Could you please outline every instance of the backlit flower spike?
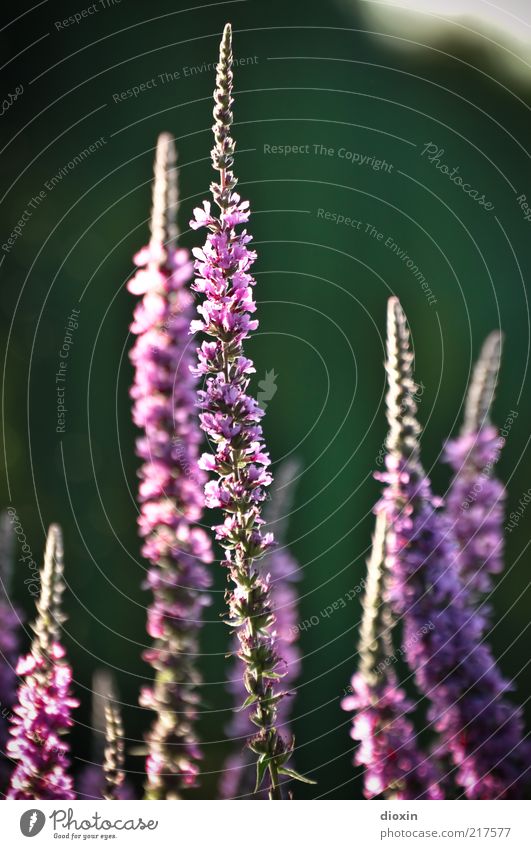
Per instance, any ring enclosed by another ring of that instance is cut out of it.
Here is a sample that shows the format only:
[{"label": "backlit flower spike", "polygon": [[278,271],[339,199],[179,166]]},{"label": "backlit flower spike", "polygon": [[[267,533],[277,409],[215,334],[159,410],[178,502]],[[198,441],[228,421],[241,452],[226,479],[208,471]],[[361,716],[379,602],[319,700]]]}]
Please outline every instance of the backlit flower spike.
[{"label": "backlit flower spike", "polygon": [[0,721],[0,792],[5,792],[11,765],[6,757],[6,745],[9,738],[7,721],[5,720],[15,701],[17,689],[16,663],[19,654],[21,613],[13,604],[11,597],[13,566],[14,544],[13,521],[8,512],[1,512],[0,517],[0,704],[2,711],[2,721]]},{"label": "backlit flower spike", "polygon": [[238,635],[239,645],[238,655],[245,667],[244,682],[247,695],[246,706],[252,705],[252,720],[258,730],[248,743],[257,760],[257,788],[261,787],[267,773],[270,799],[283,798],[280,775],[293,776],[287,764],[291,746],[283,740],[277,728],[278,678],[285,669],[277,652],[269,577],[261,571],[256,561],[273,545],[272,533],[262,534],[261,504],[272,480],[260,422],[263,412],[254,397],[248,393],[249,376],[254,370],[253,363],[244,355],[243,344],[259,323],[250,316],[257,310],[252,293],[255,281],[249,272],[257,254],[248,247],[252,237],[237,227],[249,220],[249,206],[233,191],[237,181],[232,171],[235,145],[230,133],[232,121],[232,29],[227,23],[221,42],[215,89],[213,167],[219,174],[219,182],[212,183],[211,191],[220,216],[216,216],[208,202],[196,210],[192,228],[205,226],[209,231],[204,248],[193,251],[196,257],[194,290],[205,297],[198,309],[199,319],[191,323],[191,332],[202,331],[208,338],[198,350],[197,374],[203,378],[205,388],[199,394],[201,424],[210,441],[213,453],[204,454],[201,466],[214,475],[205,488],[207,506],[222,509],[225,521],[213,529],[225,550],[225,565],[234,589],[228,594],[229,620]]},{"label": "backlit flower spike", "polygon": [[128,285],[129,291],[142,297],[135,309],[131,332],[137,336],[130,357],[136,372],[132,389],[134,423],[143,431],[135,446],[142,461],[138,499],[140,503],[139,529],[144,541],[142,553],[150,563],[146,585],[153,593],[146,626],[154,645],[143,655],[154,671],[154,683],[141,691],[141,704],[157,714],[147,737],[146,794],[149,799],[178,798],[183,788],[196,786],[201,756],[195,727],[201,679],[197,667],[202,611],[210,599],[206,591],[212,581],[205,565],[212,561],[211,542],[199,525],[204,503],[203,487],[207,476],[198,467],[199,444],[202,438],[196,412],[196,379],[191,372],[191,346],[188,334],[193,301],[188,285],[194,270],[188,251],[178,247],[175,217],[178,204],[176,158],[174,139],[167,132],[158,137],[155,161],[150,244],[135,257],[139,269]]},{"label": "backlit flower spike", "polygon": [[442,799],[443,795],[434,764],[421,750],[410,714],[415,707],[398,683],[397,677],[391,666],[395,659],[391,634],[392,623],[389,611],[382,598],[385,551],[386,517],[381,511],[377,516],[371,554],[367,564],[367,575],[359,644],[359,668],[351,682],[351,694],[342,701],[343,710],[354,711],[351,737],[359,743],[353,763],[364,767],[364,795],[368,798],[381,797],[387,799]]},{"label": "backlit flower spike", "polygon": [[115,800],[124,798],[122,793],[125,779],[124,766],[125,757],[124,750],[124,735],[120,709],[113,697],[106,697],[105,702],[105,744],[103,765],[104,783],[103,797],[107,800]]},{"label": "backlit flower spike", "polygon": [[448,753],[455,768],[455,779],[469,799],[520,798],[530,770],[529,746],[525,743],[521,710],[510,703],[506,695],[511,686],[502,676],[489,648],[482,641],[482,622],[456,568],[457,546],[449,532],[446,519],[432,497],[430,484],[421,466],[418,438],[420,430],[416,417],[411,349],[406,319],[398,300],[391,297],[388,312],[388,347],[387,370],[389,385],[387,397],[389,432],[387,443],[386,472],[378,477],[386,484],[377,509],[385,514],[387,523],[386,550],[386,599],[403,623],[403,650],[419,689],[431,703],[429,717],[440,737],[442,751]]},{"label": "backlit flower spike", "polygon": [[499,331],[492,331],[486,339],[484,343],[477,362],[474,368],[472,379],[467,393],[463,425],[461,435],[475,433],[490,424],[492,408],[494,401],[501,361],[503,341],[503,334]]},{"label": "backlit flower spike", "polygon": [[[84,765],[76,782],[76,790],[79,799],[103,799],[105,790],[105,778],[103,767],[105,756],[106,730],[107,723],[105,711],[108,701],[119,714],[118,695],[115,682],[111,673],[105,669],[97,669],[93,675],[92,696],[92,762]],[[125,778],[116,789],[116,798],[123,800],[136,798],[134,789]]]},{"label": "backlit flower spike", "polygon": [[8,744],[8,754],[16,763],[7,798],[20,800],[51,799],[71,800],[75,798],[72,779],[70,775],[69,746],[64,737],[73,722],[71,712],[79,704],[70,694],[72,671],[65,658],[65,650],[61,642],[61,626],[65,619],[62,609],[63,579],[63,546],[61,529],[56,525],[51,525],[48,533],[43,566],[40,573],[41,589],[37,607],[37,619],[32,626],[35,635],[29,654],[20,658],[17,667],[17,673],[22,680],[18,690],[18,698],[10,730],[12,738]]},{"label": "backlit flower spike", "polygon": [[[300,472],[300,464],[294,460],[286,460],[279,468],[264,513],[265,524],[274,532],[277,545],[259,561],[262,574],[269,575],[271,590],[271,603],[276,619],[275,626],[279,651],[285,663],[285,674],[282,681],[284,690],[289,691],[290,696],[278,701],[277,723],[283,738],[293,739],[290,723],[294,700],[294,690],[301,668],[301,654],[297,644],[299,633],[298,591],[297,584],[301,577],[300,567],[287,546],[289,516],[293,504],[296,481]],[[238,655],[238,637],[234,634],[232,647],[235,657],[230,669],[229,689],[235,702],[235,711],[227,728],[227,735],[232,739],[235,750],[226,760],[220,784],[221,798],[252,797],[256,782],[253,753],[243,745],[252,728],[250,716],[252,708],[240,709],[247,695],[242,678],[242,663]],[[263,798],[265,790],[261,790],[258,795]]]},{"label": "backlit flower spike", "polygon": [[[460,435],[446,444],[445,458],[455,472],[447,497],[445,512],[451,529],[459,547],[458,567],[472,600],[478,602],[492,590],[492,575],[500,573],[503,568],[504,537],[503,532],[506,492],[503,484],[495,477],[494,470],[504,442],[497,429],[491,422],[491,412],[500,364],[502,341],[501,333],[494,331],[486,340],[475,368],[466,399],[464,422]],[[486,628],[490,619],[490,610],[484,602],[480,608]]]}]

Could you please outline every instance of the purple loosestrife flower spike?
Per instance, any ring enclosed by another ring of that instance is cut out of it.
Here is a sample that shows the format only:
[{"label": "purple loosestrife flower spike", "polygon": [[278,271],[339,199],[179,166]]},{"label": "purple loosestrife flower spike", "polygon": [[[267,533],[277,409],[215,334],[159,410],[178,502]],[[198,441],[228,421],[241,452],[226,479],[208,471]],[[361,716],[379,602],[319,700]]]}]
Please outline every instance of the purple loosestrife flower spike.
[{"label": "purple loosestrife flower spike", "polygon": [[359,671],[352,677],[350,695],[343,700],[342,707],[348,711],[355,711],[351,736],[360,743],[355,756],[355,764],[364,766],[364,795],[369,799],[378,796],[388,799],[442,799],[443,795],[434,766],[430,760],[420,749],[413,724],[408,716],[415,707],[398,683],[396,675],[389,665],[393,657],[390,612],[382,600],[386,523],[385,514],[381,513],[377,515],[371,555],[367,564],[367,581],[360,632],[359,651]]},{"label": "purple loosestrife flower spike", "polygon": [[9,768],[5,758],[6,744],[9,737],[8,730],[8,717],[16,698],[17,680],[15,669],[19,651],[19,630],[21,621],[21,615],[17,608],[13,606],[10,596],[12,581],[14,546],[13,522],[8,512],[3,512],[0,516],[0,711],[0,791],[4,791],[8,780]]},{"label": "purple loosestrife flower spike", "polygon": [[69,746],[63,737],[73,723],[71,712],[79,703],[69,695],[73,672],[65,659],[65,651],[61,643],[61,626],[65,619],[61,607],[63,589],[63,546],[61,529],[56,525],[51,525],[48,533],[43,567],[40,574],[41,590],[37,606],[37,618],[32,627],[35,635],[29,654],[20,658],[16,672],[23,679],[18,691],[18,702],[14,710],[11,729],[12,740],[8,744],[8,753],[16,762],[7,798],[21,800],[44,799],[73,800],[75,796],[69,771]]},{"label": "purple loosestrife flower spike", "polygon": [[[500,573],[503,568],[503,532],[505,497],[505,488],[493,473],[504,441],[490,421],[490,410],[493,402],[501,356],[502,338],[500,332],[492,332],[486,340],[475,368],[467,396],[464,423],[459,437],[448,442],[445,451],[445,458],[455,472],[447,497],[445,513],[459,548],[457,565],[472,601],[479,601],[492,590],[492,575]],[[488,606],[484,604],[480,608],[486,628],[490,619]]]},{"label": "purple loosestrife flower spike", "polygon": [[148,612],[148,632],[155,643],[143,656],[155,670],[155,684],[142,690],[141,704],[157,713],[148,737],[146,796],[150,799],[178,798],[182,788],[196,785],[201,755],[195,730],[200,678],[196,663],[203,607],[209,602],[210,576],[204,565],[212,560],[211,542],[199,525],[202,515],[205,474],[196,465],[201,434],[195,408],[195,379],[192,375],[188,334],[193,298],[186,285],[194,272],[188,251],[177,246],[175,215],[177,204],[176,154],[173,138],[167,133],[159,135],[155,160],[150,244],[134,258],[140,268],[128,285],[129,291],[143,297],[135,309],[131,330],[137,337],[130,356],[136,372],[132,390],[134,423],[144,431],[135,446],[141,460],[139,495],[140,509],[139,528],[145,542],[141,551],[151,564],[146,582],[154,597]]},{"label": "purple loosestrife flower spike", "polygon": [[[108,701],[119,714],[119,709],[117,704],[118,696],[113,676],[106,669],[98,669],[93,675],[92,714],[93,750],[92,754],[93,762],[85,765],[81,771],[76,783],[77,796],[81,799],[103,799],[105,790],[105,777],[102,764],[105,758],[106,728],[107,723],[105,711]],[[117,799],[126,800],[135,798],[134,790],[128,781],[124,779],[116,789],[115,794]]]},{"label": "purple loosestrife flower spike", "polygon": [[456,770],[455,777],[469,799],[520,798],[530,762],[528,745],[523,740],[522,712],[507,700],[509,685],[500,674],[490,650],[482,641],[482,621],[473,606],[456,568],[457,546],[449,534],[446,521],[433,499],[429,482],[421,466],[418,440],[420,429],[416,416],[411,349],[405,316],[397,298],[389,301],[387,370],[389,383],[387,398],[389,429],[385,474],[378,476],[386,485],[378,510],[384,512],[388,525],[386,549],[387,600],[404,623],[403,640],[404,652],[419,689],[431,702],[429,717],[441,738],[441,750],[449,754]]},{"label": "purple loosestrife flower spike", "polygon": [[[298,462],[287,460],[280,467],[264,515],[267,526],[274,530],[277,545],[259,562],[262,575],[268,575],[271,588],[271,605],[276,617],[275,627],[279,649],[285,663],[286,671],[282,682],[285,690],[290,690],[289,697],[284,698],[278,703],[277,722],[283,736],[291,738],[290,727],[290,718],[293,701],[293,688],[300,673],[301,663],[300,650],[297,645],[298,635],[298,593],[296,584],[300,578],[300,568],[287,547],[288,516],[293,503],[295,483],[300,468]],[[253,754],[249,749],[242,747],[242,741],[248,736],[252,728],[250,716],[253,708],[239,709],[248,695],[242,680],[242,663],[238,656],[238,637],[234,634],[233,643],[234,662],[231,667],[229,689],[235,701],[236,709],[227,729],[227,734],[233,739],[237,749],[226,760],[220,786],[220,794],[224,799],[252,795],[255,785]]]},{"label": "purple loosestrife flower spike", "polygon": [[290,754],[290,746],[285,744],[276,727],[277,704],[282,695],[276,689],[276,682],[283,670],[276,649],[269,580],[254,562],[273,544],[272,534],[262,534],[261,502],[272,479],[267,470],[270,460],[265,450],[260,422],[263,412],[256,401],[247,391],[253,364],[243,353],[243,342],[259,324],[249,316],[257,309],[251,292],[255,282],[249,271],[257,255],[248,246],[252,236],[235,228],[249,220],[249,204],[233,191],[237,182],[232,171],[235,144],[230,134],[232,119],[232,28],[227,23],[221,42],[215,89],[213,166],[219,173],[219,182],[211,185],[213,198],[220,211],[218,218],[207,201],[194,211],[193,229],[205,226],[210,232],[203,249],[195,249],[196,267],[195,291],[205,296],[197,311],[201,318],[191,323],[191,332],[202,331],[214,341],[204,341],[198,351],[199,362],[195,373],[204,377],[206,389],[199,393],[201,425],[216,450],[214,454],[204,454],[201,466],[216,475],[205,487],[207,506],[222,508],[225,519],[215,530],[227,556],[224,562],[234,587],[228,598],[230,624],[236,629],[240,646],[238,655],[245,665],[244,682],[248,697],[244,706],[253,705],[252,720],[258,730],[248,744],[257,757],[257,789],[269,772],[269,796],[275,800],[283,797],[278,774],[292,775],[286,764]]}]

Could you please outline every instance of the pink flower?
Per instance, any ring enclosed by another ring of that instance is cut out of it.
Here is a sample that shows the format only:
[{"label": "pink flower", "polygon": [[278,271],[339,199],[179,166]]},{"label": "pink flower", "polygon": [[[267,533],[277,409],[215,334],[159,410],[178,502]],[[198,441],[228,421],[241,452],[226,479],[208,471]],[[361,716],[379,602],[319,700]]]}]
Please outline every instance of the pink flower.
[{"label": "pink flower", "polygon": [[247,247],[252,237],[235,229],[249,218],[249,204],[233,191],[237,181],[232,171],[235,144],[230,134],[232,119],[232,29],[226,25],[221,43],[215,90],[213,168],[220,173],[219,183],[212,183],[211,190],[220,215],[214,215],[208,202],[195,210],[191,228],[206,227],[209,231],[203,249],[194,250],[196,276],[192,289],[205,298],[197,308],[200,319],[191,322],[190,333],[202,332],[211,338],[198,347],[198,365],[192,371],[204,379],[204,389],[199,393],[201,426],[216,448],[215,454],[202,455],[200,466],[217,476],[205,486],[206,502],[209,507],[221,507],[225,517],[214,529],[225,550],[225,561],[234,589],[228,601],[230,621],[237,633],[245,692],[253,697],[252,718],[259,731],[248,742],[259,762],[268,764],[271,798],[282,798],[279,778],[291,748],[282,739],[276,728],[277,701],[276,680],[282,672],[276,645],[268,575],[254,564],[273,544],[272,534],[261,534],[261,506],[272,478],[264,469],[270,464],[259,422],[263,414],[254,398],[248,393],[249,375],[254,369],[251,361],[243,356],[243,344],[259,323],[249,316],[257,309],[252,295],[255,282],[249,271],[257,255]]}]

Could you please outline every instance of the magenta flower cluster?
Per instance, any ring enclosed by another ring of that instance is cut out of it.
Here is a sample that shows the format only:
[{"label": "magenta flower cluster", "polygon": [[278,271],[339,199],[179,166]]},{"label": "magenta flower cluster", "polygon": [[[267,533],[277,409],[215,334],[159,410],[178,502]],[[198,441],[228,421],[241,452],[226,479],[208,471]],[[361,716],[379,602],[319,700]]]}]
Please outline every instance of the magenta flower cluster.
[{"label": "magenta flower cluster", "polygon": [[18,702],[15,708],[12,729],[13,738],[8,745],[8,753],[18,764],[12,776],[8,799],[74,799],[72,780],[68,772],[69,764],[69,747],[63,736],[72,724],[71,712],[79,703],[69,695],[72,678],[72,669],[64,661],[65,653],[60,644],[54,642],[46,656],[35,651],[20,659],[16,673],[25,679],[18,692]]},{"label": "magenta flower cluster", "polygon": [[436,770],[428,755],[421,751],[413,724],[408,717],[414,708],[414,704],[398,684],[395,676],[391,672],[377,685],[370,683],[362,674],[356,673],[351,681],[352,694],[343,699],[342,705],[345,710],[355,712],[351,732],[352,738],[359,742],[354,762],[364,767],[364,791],[366,798],[382,797],[398,799],[444,799],[443,791],[437,780]]},{"label": "magenta flower cluster", "polygon": [[342,702],[343,710],[354,712],[350,736],[360,744],[356,751],[354,764],[364,767],[364,795],[369,799],[379,796],[397,799],[443,799],[443,790],[435,763],[422,750],[410,717],[415,706],[399,685],[397,677],[390,664],[393,657],[392,629],[393,623],[382,597],[384,578],[386,546],[386,516],[382,513],[378,513],[371,554],[367,566],[367,577],[359,644],[359,670],[351,679],[350,693]]},{"label": "magenta flower cluster", "polygon": [[16,765],[12,775],[8,795],[8,799],[75,799],[72,778],[69,772],[69,746],[64,736],[72,724],[72,710],[79,704],[70,694],[72,671],[65,657],[65,651],[60,640],[60,626],[64,619],[61,609],[63,562],[62,534],[58,526],[52,525],[49,530],[43,567],[41,573],[41,593],[37,607],[38,615],[34,625],[35,637],[29,654],[20,658],[16,671],[22,680],[18,690],[17,702],[14,708],[11,729],[12,738],[7,745],[8,753]]}]

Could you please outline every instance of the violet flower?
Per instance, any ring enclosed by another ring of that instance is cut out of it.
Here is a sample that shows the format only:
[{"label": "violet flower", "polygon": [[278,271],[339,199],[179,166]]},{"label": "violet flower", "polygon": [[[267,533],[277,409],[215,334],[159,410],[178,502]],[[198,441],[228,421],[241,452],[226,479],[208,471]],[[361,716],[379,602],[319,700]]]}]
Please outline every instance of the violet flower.
[{"label": "violet flower", "polygon": [[[112,675],[105,670],[100,669],[94,674],[92,700],[93,762],[84,765],[76,782],[76,789],[78,798],[95,800],[107,798],[106,792],[112,790],[106,786],[106,778],[103,764],[107,758],[105,751],[109,750],[109,761],[113,759],[114,754],[113,747],[115,743],[109,739],[114,735],[112,724],[116,714],[117,724],[121,724],[118,696]],[[134,790],[123,774],[123,743],[118,743],[120,750],[117,755],[121,760],[122,766],[117,773],[118,783],[113,790],[115,799],[128,800],[135,798]],[[109,703],[114,713],[108,719],[106,712]]]},{"label": "violet flower", "polygon": [[11,518],[7,512],[0,514],[0,791],[4,792],[9,776],[10,766],[5,756],[7,742],[9,738],[8,722],[17,693],[17,677],[15,669],[19,652],[19,630],[21,621],[21,614],[11,601],[10,594],[12,581],[14,538]]},{"label": "violet flower", "polygon": [[382,598],[386,526],[385,514],[381,512],[377,517],[371,555],[367,564],[367,580],[360,631],[359,654],[360,658],[359,669],[351,681],[351,694],[342,701],[343,710],[355,711],[350,737],[359,742],[354,763],[364,767],[364,796],[369,799],[379,796],[388,799],[443,799],[443,793],[435,767],[431,760],[421,751],[410,715],[415,706],[406,696],[389,664],[394,655],[391,634],[391,618]]},{"label": "violet flower", "polygon": [[204,474],[196,467],[201,436],[195,413],[195,379],[191,376],[188,333],[193,299],[186,285],[194,272],[187,250],[177,247],[176,211],[177,193],[176,153],[172,136],[161,133],[157,143],[150,244],[134,258],[140,268],[128,285],[129,292],[143,297],[135,309],[131,332],[138,336],[130,356],[136,372],[132,390],[134,423],[144,431],[135,448],[143,463],[139,473],[140,533],[145,538],[142,553],[151,563],[146,583],[154,595],[149,609],[147,631],[155,643],[144,655],[155,671],[155,683],[142,691],[141,704],[157,714],[147,738],[148,745],[146,794],[149,799],[178,798],[183,787],[195,786],[201,757],[195,727],[200,679],[196,663],[202,609],[209,600],[205,590],[210,584],[210,576],[204,565],[212,560],[210,539],[198,525],[202,515]]},{"label": "violet flower", "polygon": [[404,623],[403,640],[404,652],[419,689],[431,702],[429,717],[441,738],[442,747],[452,759],[456,779],[469,799],[520,798],[530,762],[528,745],[523,740],[522,711],[507,700],[509,684],[502,676],[488,647],[481,642],[482,621],[473,607],[456,567],[457,546],[449,534],[446,522],[433,499],[429,482],[421,466],[419,444],[420,427],[416,418],[415,392],[409,336],[405,317],[397,298],[389,301],[387,370],[389,385],[387,397],[389,430],[385,473],[379,477],[387,483],[378,510],[384,513],[388,524],[386,566],[388,575],[386,599]]},{"label": "violet flower", "polygon": [[37,618],[32,627],[35,635],[29,654],[20,658],[16,670],[22,681],[18,690],[18,702],[14,709],[11,728],[12,738],[8,744],[8,753],[16,763],[7,798],[18,800],[49,799],[71,800],[75,798],[69,768],[69,746],[63,737],[73,723],[71,712],[79,703],[69,694],[73,671],[65,659],[65,650],[61,643],[61,626],[65,619],[60,607],[63,590],[63,547],[61,529],[56,525],[51,525],[48,534],[43,567],[40,574],[41,590],[37,606]]},{"label": "violet flower", "polygon": [[[494,396],[501,355],[501,335],[494,331],[486,340],[475,369],[467,397],[464,422],[459,438],[447,442],[445,455],[455,474],[446,499],[445,514],[459,548],[457,564],[464,584],[474,603],[479,601],[492,590],[492,575],[501,573],[503,566],[505,487],[494,475],[494,468],[500,454],[504,441],[490,421],[490,411]],[[482,603],[481,612],[486,627],[489,620],[489,609]]]},{"label": "violet flower", "polygon": [[[279,649],[285,663],[286,672],[283,679],[283,687],[290,692],[290,697],[283,698],[278,704],[277,723],[284,737],[293,738],[290,728],[290,717],[293,704],[293,689],[301,670],[301,656],[298,644],[298,593],[296,585],[300,578],[300,568],[286,544],[288,517],[293,501],[295,481],[299,468],[298,462],[286,461],[280,466],[271,494],[271,499],[263,513],[266,524],[274,530],[277,546],[264,556],[259,563],[262,575],[268,575],[271,589],[271,606],[275,614],[275,628]],[[252,708],[240,709],[247,695],[242,679],[243,665],[238,655],[238,639],[235,634],[233,641],[234,662],[231,667],[229,689],[234,699],[236,709],[227,728],[227,733],[234,741],[237,748],[226,760],[220,784],[220,796],[225,799],[252,795],[255,785],[255,770],[251,751],[241,744],[252,731],[251,714]],[[265,795],[263,789],[259,796]]]},{"label": "violet flower", "polygon": [[234,587],[228,598],[230,624],[236,629],[240,646],[238,654],[245,667],[244,684],[248,696],[243,706],[253,705],[252,720],[259,730],[248,743],[257,757],[257,791],[269,772],[269,798],[283,798],[279,775],[296,776],[286,765],[292,746],[283,741],[277,729],[277,704],[282,695],[276,688],[277,679],[285,669],[277,653],[269,580],[254,562],[272,546],[272,533],[262,534],[261,502],[272,479],[267,470],[270,460],[265,450],[260,422],[263,412],[254,398],[248,393],[249,375],[255,371],[252,362],[244,356],[243,343],[259,323],[249,316],[257,309],[251,292],[255,282],[249,271],[257,255],[248,247],[252,236],[235,228],[249,220],[249,204],[233,191],[237,181],[232,171],[235,143],[230,134],[232,119],[232,29],[227,23],[221,42],[215,89],[213,167],[219,174],[219,182],[211,185],[213,198],[220,211],[218,218],[207,201],[194,211],[193,229],[204,226],[210,231],[203,249],[196,249],[196,276],[193,289],[206,297],[197,309],[201,318],[191,323],[191,332],[202,331],[213,340],[205,341],[198,350],[199,361],[196,373],[204,377],[206,389],[200,393],[201,426],[212,442],[215,453],[202,455],[201,466],[216,475],[205,487],[206,506],[223,509],[224,523],[213,528],[225,551],[225,564]]}]

